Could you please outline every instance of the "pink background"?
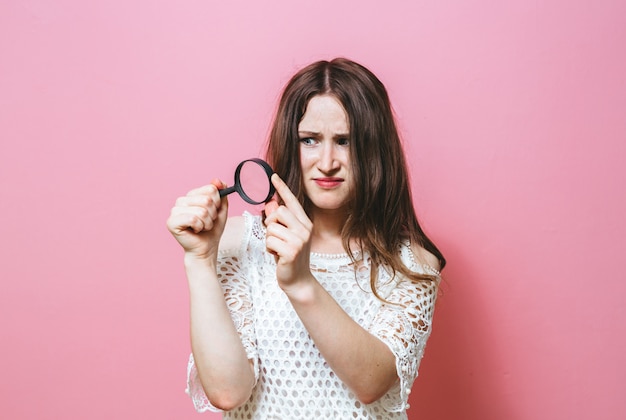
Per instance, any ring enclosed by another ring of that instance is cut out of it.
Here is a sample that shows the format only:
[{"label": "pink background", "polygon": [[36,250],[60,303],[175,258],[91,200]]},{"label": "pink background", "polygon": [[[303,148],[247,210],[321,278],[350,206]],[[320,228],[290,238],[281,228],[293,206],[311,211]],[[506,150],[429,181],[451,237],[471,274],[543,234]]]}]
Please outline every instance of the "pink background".
[{"label": "pink background", "polygon": [[[411,419],[626,419],[626,329],[624,268],[626,196],[626,3],[619,0],[475,1],[285,1],[244,2],[125,0],[4,1],[0,3],[0,418],[11,419],[198,419],[184,391],[188,340],[188,302],[179,249],[164,227],[174,197],[217,176],[229,181],[237,161],[260,154],[280,88],[296,69],[316,59],[348,56],[370,67],[387,84],[410,155],[417,208],[426,228],[450,259],[433,332],[411,399]],[[231,199],[234,214],[245,208],[238,198]]]}]

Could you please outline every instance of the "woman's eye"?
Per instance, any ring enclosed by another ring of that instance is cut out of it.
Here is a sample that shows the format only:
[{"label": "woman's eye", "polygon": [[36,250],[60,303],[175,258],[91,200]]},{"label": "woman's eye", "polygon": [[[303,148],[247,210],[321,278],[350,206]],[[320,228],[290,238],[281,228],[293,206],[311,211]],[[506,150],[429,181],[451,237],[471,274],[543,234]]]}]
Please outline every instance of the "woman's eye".
[{"label": "woman's eye", "polygon": [[315,141],[313,138],[307,137],[305,138],[300,138],[300,142],[304,144],[305,145],[312,145],[316,142]]},{"label": "woman's eye", "polygon": [[341,138],[337,140],[337,144],[342,146],[346,146],[350,143],[349,142],[348,138]]}]

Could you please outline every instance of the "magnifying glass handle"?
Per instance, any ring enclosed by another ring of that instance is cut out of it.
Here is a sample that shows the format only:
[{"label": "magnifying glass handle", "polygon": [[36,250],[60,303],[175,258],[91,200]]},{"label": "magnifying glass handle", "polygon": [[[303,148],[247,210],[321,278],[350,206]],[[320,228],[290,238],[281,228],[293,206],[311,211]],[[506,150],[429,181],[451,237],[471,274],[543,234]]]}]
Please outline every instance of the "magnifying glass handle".
[{"label": "magnifying glass handle", "polygon": [[223,197],[237,191],[236,186],[233,185],[224,189],[219,190],[219,193],[220,197]]}]

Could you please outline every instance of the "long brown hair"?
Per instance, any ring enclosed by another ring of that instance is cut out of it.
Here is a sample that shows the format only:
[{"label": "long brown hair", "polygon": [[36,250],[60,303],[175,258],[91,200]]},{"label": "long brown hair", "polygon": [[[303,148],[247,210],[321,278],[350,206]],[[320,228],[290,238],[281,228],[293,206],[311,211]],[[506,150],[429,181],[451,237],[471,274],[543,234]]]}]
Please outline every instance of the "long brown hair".
[{"label": "long brown hair", "polygon": [[[386,88],[377,77],[364,66],[344,58],[337,58],[331,61],[318,61],[300,70],[287,84],[282,94],[270,134],[266,158],[275,171],[282,177],[306,210],[310,204],[304,192],[300,163],[298,127],[310,99],[318,95],[332,95],[344,106],[349,124],[351,163],[355,181],[355,190],[349,206],[351,210],[342,230],[343,246],[354,261],[349,242],[356,241],[364,251],[368,251],[374,267],[381,265],[415,280],[427,280],[433,277],[412,272],[403,264],[398,251],[401,244],[409,241],[424,248],[437,257],[442,270],[446,263],[442,254],[421,228],[414,209],[405,158]],[[376,270],[372,270],[371,285],[376,294]]]}]

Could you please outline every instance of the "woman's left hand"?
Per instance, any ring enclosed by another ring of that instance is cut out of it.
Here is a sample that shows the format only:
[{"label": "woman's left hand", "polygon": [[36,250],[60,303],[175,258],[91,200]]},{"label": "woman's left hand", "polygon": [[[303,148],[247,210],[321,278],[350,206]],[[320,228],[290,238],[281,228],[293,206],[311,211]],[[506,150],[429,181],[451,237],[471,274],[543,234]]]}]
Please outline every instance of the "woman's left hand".
[{"label": "woman's left hand", "polygon": [[271,201],[264,206],[266,215],[265,224],[267,228],[266,239],[266,247],[268,251],[276,256],[277,268],[276,274],[279,285],[283,290],[291,288],[312,279],[309,265],[310,243],[313,225],[298,200],[279,176],[275,173],[271,179],[276,191],[285,204],[280,206],[276,201]]}]

